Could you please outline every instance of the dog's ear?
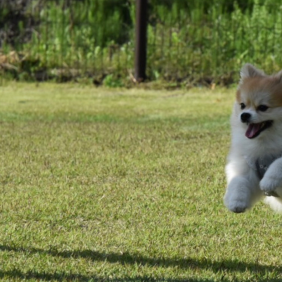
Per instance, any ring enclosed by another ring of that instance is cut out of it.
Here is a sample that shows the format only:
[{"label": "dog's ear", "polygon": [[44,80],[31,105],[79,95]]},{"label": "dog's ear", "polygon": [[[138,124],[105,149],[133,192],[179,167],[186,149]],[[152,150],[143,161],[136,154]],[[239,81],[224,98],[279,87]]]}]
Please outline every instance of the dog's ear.
[{"label": "dog's ear", "polygon": [[248,63],[242,67],[242,68],[240,72],[241,82],[244,78],[251,77],[261,77],[265,76],[265,73],[261,70],[257,69],[252,65]]}]

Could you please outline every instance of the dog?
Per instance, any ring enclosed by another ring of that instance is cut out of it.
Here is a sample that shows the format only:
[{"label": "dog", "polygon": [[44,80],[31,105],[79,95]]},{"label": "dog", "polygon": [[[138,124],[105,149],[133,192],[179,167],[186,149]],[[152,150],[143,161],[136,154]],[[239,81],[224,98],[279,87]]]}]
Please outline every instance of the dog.
[{"label": "dog", "polygon": [[250,64],[245,64],[240,71],[240,80],[236,94],[236,99],[231,117],[231,145],[225,169],[227,181],[227,187],[224,199],[225,206],[231,211],[237,213],[242,213],[249,209],[259,200],[264,198],[266,203],[274,210],[278,212],[282,212],[282,71],[274,75],[266,75],[263,71],[256,68]]}]

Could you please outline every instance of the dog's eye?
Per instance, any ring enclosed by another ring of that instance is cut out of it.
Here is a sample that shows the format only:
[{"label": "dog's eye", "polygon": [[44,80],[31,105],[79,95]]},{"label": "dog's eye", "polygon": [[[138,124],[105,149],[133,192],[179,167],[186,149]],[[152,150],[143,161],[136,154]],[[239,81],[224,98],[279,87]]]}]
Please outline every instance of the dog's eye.
[{"label": "dog's eye", "polygon": [[246,106],[244,103],[240,103],[241,109],[243,110]]},{"label": "dog's eye", "polygon": [[264,105],[259,105],[257,109],[258,110],[264,112],[269,108],[268,106]]}]

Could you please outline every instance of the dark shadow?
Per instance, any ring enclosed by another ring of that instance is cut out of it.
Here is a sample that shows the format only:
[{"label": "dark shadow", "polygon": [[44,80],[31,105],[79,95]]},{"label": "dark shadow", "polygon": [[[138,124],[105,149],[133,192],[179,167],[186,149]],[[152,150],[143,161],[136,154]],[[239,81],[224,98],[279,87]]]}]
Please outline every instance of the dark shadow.
[{"label": "dark shadow", "polygon": [[[230,271],[244,272],[248,271],[252,272],[260,277],[265,277],[266,272],[282,273],[282,266],[275,266],[261,265],[258,263],[251,263],[233,260],[216,261],[205,259],[198,260],[193,258],[153,258],[142,256],[138,254],[122,253],[124,254],[114,253],[106,253],[88,250],[74,251],[59,251],[55,249],[46,250],[35,248],[27,248],[13,247],[0,245],[0,251],[7,251],[22,252],[30,254],[38,254],[38,253],[66,258],[85,258],[94,261],[106,261],[110,263],[119,263],[123,265],[130,264],[136,264],[144,266],[161,267],[176,267],[184,269],[200,269],[212,270],[213,272]],[[4,272],[0,272],[0,278],[5,276],[22,278],[27,279],[35,278],[43,280],[72,281],[107,281],[105,278],[99,277],[84,276],[79,274],[72,274],[56,273],[52,274],[32,272],[25,273],[15,270],[16,271]],[[151,281],[164,281],[161,279],[154,279],[147,277],[125,278],[120,279],[112,279],[109,281],[117,282],[126,281],[124,282]],[[200,282],[212,282],[212,280],[198,280],[188,278],[186,279],[164,280],[166,281],[185,282],[183,281]],[[281,279],[270,279],[262,278],[257,280],[263,282],[281,282]],[[228,281],[223,278],[221,281]]]},{"label": "dark shadow", "polygon": [[46,250],[35,248],[20,248],[0,245],[0,251],[4,251],[25,252],[29,254],[34,254],[38,253],[66,258],[85,258],[94,261],[106,261],[110,263],[131,264],[138,264],[143,266],[176,267],[187,269],[192,268],[211,269],[217,272],[221,270],[234,271],[239,271],[243,272],[247,271],[260,272],[271,271],[282,272],[282,266],[276,267],[275,266],[261,265],[257,263],[248,263],[234,260],[214,261],[206,259],[197,260],[192,258],[153,258],[141,256],[138,254],[131,254],[126,252],[122,254],[116,253],[107,253],[88,250],[60,251],[54,249]]}]

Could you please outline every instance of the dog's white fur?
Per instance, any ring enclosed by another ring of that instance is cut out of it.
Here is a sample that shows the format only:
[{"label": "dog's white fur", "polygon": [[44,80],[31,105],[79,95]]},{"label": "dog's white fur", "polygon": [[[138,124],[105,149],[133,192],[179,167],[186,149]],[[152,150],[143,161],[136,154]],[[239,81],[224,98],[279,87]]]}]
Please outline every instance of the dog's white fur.
[{"label": "dog's white fur", "polygon": [[[282,155],[282,85],[281,72],[273,76],[268,76],[258,69],[247,63],[241,70],[241,79],[238,87],[237,98],[233,108],[233,112],[231,118],[231,127],[232,131],[231,146],[226,167],[227,184],[227,188],[224,200],[225,205],[229,210],[237,213],[243,212],[252,207],[255,202],[264,197],[264,192],[269,192],[274,191],[281,197],[275,197],[269,196],[265,198],[265,202],[278,212],[282,212],[282,157],[277,158],[267,169],[262,179],[259,178],[251,163],[257,159],[267,156],[267,154]],[[251,123],[257,123],[269,120],[273,120],[272,126],[263,131],[257,137],[250,139],[245,136],[248,125],[240,120],[242,112],[248,112],[251,116]],[[257,109],[257,105],[269,105],[268,111],[262,112]],[[246,108],[241,109],[240,103],[247,104]],[[281,87],[281,94],[279,93]]]}]

